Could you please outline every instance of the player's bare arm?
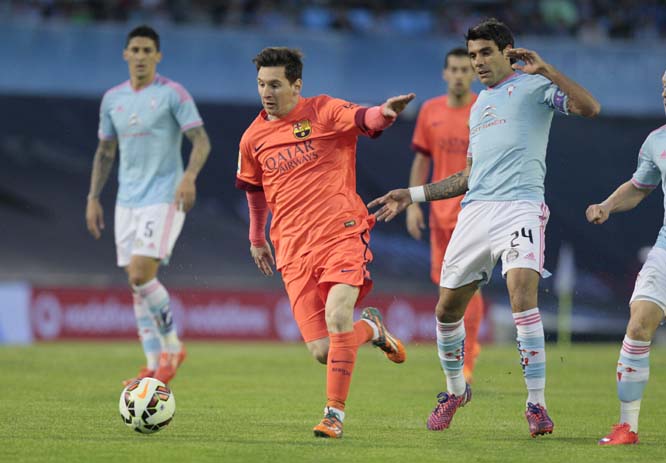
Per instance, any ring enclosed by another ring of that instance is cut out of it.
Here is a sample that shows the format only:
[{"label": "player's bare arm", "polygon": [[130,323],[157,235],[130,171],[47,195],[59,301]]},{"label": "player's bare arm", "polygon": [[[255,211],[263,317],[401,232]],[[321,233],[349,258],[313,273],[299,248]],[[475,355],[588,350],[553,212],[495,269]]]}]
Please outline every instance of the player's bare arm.
[{"label": "player's bare arm", "polygon": [[424,188],[426,201],[433,201],[455,197],[464,194],[468,189],[468,180],[471,168],[471,158],[468,158],[468,165],[464,170],[450,176],[438,182],[425,185]]},{"label": "player's bare arm", "polygon": [[415,97],[415,93],[410,93],[405,95],[401,95],[389,98],[382,106],[382,116],[389,118],[396,118],[398,114],[400,114]]},{"label": "player's bare arm", "polygon": [[86,221],[88,230],[95,239],[99,239],[104,228],[103,209],[99,200],[99,197],[112,169],[116,154],[117,148],[117,141],[113,139],[111,140],[100,140],[94,157],[91,178],[91,184],[87,200],[86,213]]},{"label": "player's bare arm", "polygon": [[636,207],[643,199],[649,195],[652,189],[646,188],[639,188],[631,181],[627,181],[615,190],[606,200],[599,204],[595,204],[588,206],[586,213],[586,217],[589,222],[595,224],[601,224],[605,222],[611,214],[630,210]]},{"label": "player's bare arm", "polygon": [[188,212],[194,205],[196,198],[196,189],[195,182],[198,175],[208,157],[211,148],[208,136],[203,126],[199,126],[190,129],[184,132],[186,136],[192,144],[192,148],[188,164],[176,193],[176,202],[181,205],[184,212]]},{"label": "player's bare arm", "polygon": [[[418,151],[414,158],[410,172],[409,185],[411,187],[425,184],[429,175],[431,164],[431,158]],[[422,237],[422,230],[426,228],[423,212],[419,203],[413,203],[407,207],[406,218],[407,229],[410,235],[415,239],[420,240]]]},{"label": "player's bare arm", "polygon": [[401,212],[414,202],[429,201],[433,201],[455,197],[464,194],[468,188],[468,179],[471,171],[472,161],[472,157],[467,157],[467,165],[465,169],[438,182],[428,184],[423,186],[422,198],[414,200],[409,189],[398,189],[390,191],[385,195],[375,199],[366,206],[370,208],[382,205],[379,210],[375,212],[376,220],[387,222],[393,219]]},{"label": "player's bare arm", "polygon": [[585,117],[595,117],[600,113],[601,107],[600,103],[583,87],[563,74],[554,67],[546,62],[534,51],[523,48],[516,48],[508,50],[509,56],[518,60],[523,61],[523,65],[516,63],[512,64],[512,68],[530,74],[541,74],[559,87],[568,97],[568,108],[569,112]]}]

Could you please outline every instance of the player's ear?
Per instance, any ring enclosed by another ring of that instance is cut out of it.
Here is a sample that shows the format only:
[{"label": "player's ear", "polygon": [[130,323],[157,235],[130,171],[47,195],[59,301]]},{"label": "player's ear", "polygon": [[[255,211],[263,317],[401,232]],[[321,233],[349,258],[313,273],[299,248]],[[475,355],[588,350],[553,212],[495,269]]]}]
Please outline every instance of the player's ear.
[{"label": "player's ear", "polygon": [[292,85],[294,90],[296,94],[300,95],[302,87],[302,79],[298,78]]},{"label": "player's ear", "polygon": [[127,48],[124,48],[123,51],[123,59],[126,61],[128,61],[129,57],[129,52]]},{"label": "player's ear", "polygon": [[160,63],[162,59],[162,55],[161,51],[157,51],[156,56],[156,63]]},{"label": "player's ear", "polygon": [[509,50],[513,49],[513,47],[511,44],[507,44],[503,50],[502,49],[502,53],[505,59],[510,60],[510,58],[508,55]]}]

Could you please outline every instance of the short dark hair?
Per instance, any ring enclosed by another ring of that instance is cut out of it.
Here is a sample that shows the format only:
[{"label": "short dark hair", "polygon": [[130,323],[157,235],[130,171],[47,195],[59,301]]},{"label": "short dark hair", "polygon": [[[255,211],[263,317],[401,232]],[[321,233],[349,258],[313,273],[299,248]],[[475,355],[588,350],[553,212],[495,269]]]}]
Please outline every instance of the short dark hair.
[{"label": "short dark hair", "polygon": [[303,54],[300,50],[284,47],[266,47],[252,60],[255,64],[258,72],[261,67],[276,67],[285,66],[285,75],[288,81],[292,84],[298,79],[302,79],[302,73],[303,65],[302,60]]},{"label": "short dark hair", "polygon": [[466,43],[471,40],[491,40],[496,43],[497,46],[500,51],[504,50],[509,45],[514,46],[514,39],[512,31],[502,22],[494,18],[488,18],[471,28],[469,28],[465,37]]},{"label": "short dark hair", "polygon": [[139,37],[145,37],[153,40],[157,51],[160,51],[160,38],[158,33],[154,29],[146,25],[142,25],[137,27],[130,31],[127,37],[125,48],[128,46],[132,38]]},{"label": "short dark hair", "polygon": [[444,69],[448,68],[448,60],[450,56],[465,57],[469,58],[468,51],[464,48],[460,47],[456,47],[448,52],[445,57],[444,64]]}]

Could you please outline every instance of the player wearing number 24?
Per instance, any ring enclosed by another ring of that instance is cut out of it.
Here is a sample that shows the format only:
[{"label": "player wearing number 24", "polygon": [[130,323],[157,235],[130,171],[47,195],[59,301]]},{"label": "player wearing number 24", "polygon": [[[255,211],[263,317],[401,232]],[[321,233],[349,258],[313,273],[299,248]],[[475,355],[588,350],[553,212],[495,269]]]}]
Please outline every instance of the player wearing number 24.
[{"label": "player wearing number 24", "polygon": [[426,423],[430,430],[448,429],[455,411],[471,399],[471,390],[462,373],[465,334],[463,316],[469,300],[481,285],[487,283],[498,259],[502,259],[502,274],[506,279],[514,320],[517,327],[517,342],[528,392],[525,414],[532,437],[553,432],[553,423],[546,410],[544,333],[537,301],[539,277],[548,276],[543,267],[544,253],[544,235],[549,212],[544,200],[545,156],[553,112],[594,117],[600,112],[600,105],[586,90],[546,62],[534,51],[514,47],[513,34],[507,26],[494,19],[488,19],[469,29],[466,38],[467,50],[477,76],[487,88],[481,92],[471,110],[469,122],[470,136],[466,168],[442,181],[412,188],[394,190],[370,203],[369,207],[381,206],[376,213],[377,221],[389,221],[414,202],[433,201],[465,194],[455,230],[445,254],[440,284],[440,296],[436,307],[438,352],[446,378],[447,391],[439,394],[436,406]]}]

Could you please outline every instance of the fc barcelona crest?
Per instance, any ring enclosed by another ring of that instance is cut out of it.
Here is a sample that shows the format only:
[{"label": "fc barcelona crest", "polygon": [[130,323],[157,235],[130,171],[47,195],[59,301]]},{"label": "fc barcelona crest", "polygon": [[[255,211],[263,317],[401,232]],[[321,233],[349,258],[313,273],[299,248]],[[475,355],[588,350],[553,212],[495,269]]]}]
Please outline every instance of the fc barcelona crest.
[{"label": "fc barcelona crest", "polygon": [[293,124],[293,130],[294,136],[298,139],[304,139],[308,138],[311,134],[312,130],[311,128],[310,121],[306,119]]}]

